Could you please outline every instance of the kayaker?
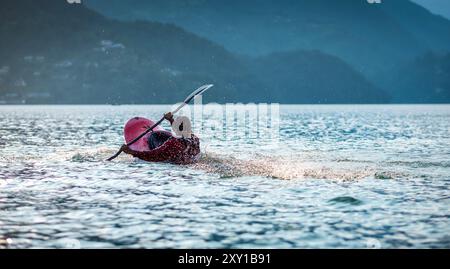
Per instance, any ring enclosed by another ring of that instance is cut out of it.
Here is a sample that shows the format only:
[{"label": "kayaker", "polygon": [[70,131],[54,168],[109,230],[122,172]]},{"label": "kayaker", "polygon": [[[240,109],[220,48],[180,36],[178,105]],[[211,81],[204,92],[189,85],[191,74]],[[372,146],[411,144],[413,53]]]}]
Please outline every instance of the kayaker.
[{"label": "kayaker", "polygon": [[[122,151],[135,157],[148,161],[166,161],[174,163],[190,163],[196,160],[196,156],[199,156],[200,150],[200,143],[198,137],[191,133],[188,137],[175,137],[170,132],[163,130],[157,130],[159,131],[154,131],[145,138],[145,137],[141,139],[147,139],[148,149],[146,150],[137,151],[129,148],[127,145],[122,145]],[[164,114],[164,119],[170,122],[171,126],[173,125],[175,121],[171,112]],[[182,122],[178,129],[183,129]],[[166,142],[168,143],[166,146],[162,147]]]},{"label": "kayaker", "polygon": [[[188,163],[194,162],[200,154],[200,146],[199,139],[191,131],[191,121],[186,117],[178,117],[175,121],[172,116],[187,105],[198,96],[200,96],[209,89],[215,85],[209,84],[200,87],[193,92],[171,113],[166,113],[163,118],[156,123],[148,119],[137,117],[129,120],[124,127],[124,136],[126,144],[122,146],[120,150],[106,161],[111,161],[118,157],[123,152],[127,153],[147,161],[159,162]],[[170,135],[168,139],[159,146],[155,147],[148,143],[152,133],[165,131],[159,125],[163,119],[167,119],[171,124],[176,136]]]},{"label": "kayaker", "polygon": [[[155,131],[151,133],[151,134],[148,138],[148,142],[150,150],[152,150],[157,148],[173,137],[171,134],[165,131]],[[164,115],[164,118],[170,122],[171,127],[174,121],[173,116],[171,112],[169,112]]]}]

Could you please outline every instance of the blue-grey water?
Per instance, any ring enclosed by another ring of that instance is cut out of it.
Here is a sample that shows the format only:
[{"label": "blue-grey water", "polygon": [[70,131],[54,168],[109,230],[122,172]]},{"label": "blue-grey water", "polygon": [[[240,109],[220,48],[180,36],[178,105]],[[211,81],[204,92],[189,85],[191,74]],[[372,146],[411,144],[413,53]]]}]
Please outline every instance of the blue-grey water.
[{"label": "blue-grey water", "polygon": [[[202,138],[203,155],[198,164],[186,166],[148,163],[124,155],[113,162],[104,162],[122,142],[122,128],[127,119],[138,115],[155,119],[168,110],[168,106],[0,106],[0,248],[450,248],[450,105],[393,105],[353,106],[281,106],[280,141],[257,141],[247,137],[224,139]],[[211,115],[206,121],[214,120]]]}]

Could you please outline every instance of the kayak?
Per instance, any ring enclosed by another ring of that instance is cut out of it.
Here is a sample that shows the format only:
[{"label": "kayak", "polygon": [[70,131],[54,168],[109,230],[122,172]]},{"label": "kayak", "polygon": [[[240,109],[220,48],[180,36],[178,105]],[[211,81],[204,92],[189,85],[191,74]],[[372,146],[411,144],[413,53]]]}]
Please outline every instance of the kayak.
[{"label": "kayak", "polygon": [[[200,145],[198,137],[192,134],[190,138],[176,137],[170,132],[165,130],[162,127],[158,126],[151,131],[136,142],[125,149],[124,152],[145,161],[152,162],[164,162],[178,164],[188,164],[197,161],[200,155]],[[140,117],[135,117],[127,122],[124,128],[124,138],[126,143],[129,143],[137,137],[148,128],[156,123],[151,120]]]}]

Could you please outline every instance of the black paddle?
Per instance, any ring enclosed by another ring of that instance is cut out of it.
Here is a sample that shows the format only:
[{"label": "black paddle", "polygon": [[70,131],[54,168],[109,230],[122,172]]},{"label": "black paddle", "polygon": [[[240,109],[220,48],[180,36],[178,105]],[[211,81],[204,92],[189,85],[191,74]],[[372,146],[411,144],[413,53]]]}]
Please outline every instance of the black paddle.
[{"label": "black paddle", "polygon": [[[196,90],[184,100],[184,102],[176,109],[172,112],[173,116],[175,114],[196,97],[196,96],[200,95],[213,86],[212,84],[208,84],[210,85],[206,85],[202,86]],[[137,137],[125,145],[130,146],[135,143],[143,137],[148,133],[150,132],[156,127],[164,121],[164,117],[157,122],[152,126],[150,127],[145,131]],[[111,157],[107,159],[107,161],[111,161],[118,157],[123,151],[122,147],[116,154]]]}]

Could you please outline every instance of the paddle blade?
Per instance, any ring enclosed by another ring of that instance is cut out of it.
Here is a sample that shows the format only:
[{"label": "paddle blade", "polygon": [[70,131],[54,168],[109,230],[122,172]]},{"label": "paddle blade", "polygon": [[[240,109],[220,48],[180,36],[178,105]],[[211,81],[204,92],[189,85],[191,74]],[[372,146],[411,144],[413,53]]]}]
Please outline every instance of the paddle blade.
[{"label": "paddle blade", "polygon": [[202,94],[209,89],[215,85],[212,84],[207,84],[209,85],[204,85],[200,87],[196,90],[190,95],[185,99],[184,103],[188,104],[191,100],[197,96]]},{"label": "paddle blade", "polygon": [[204,85],[202,86],[196,90],[186,98],[180,106],[172,112],[172,114],[176,114],[179,111],[193,99],[197,96],[202,94],[207,90],[214,86],[213,84],[207,84],[209,85]]}]

